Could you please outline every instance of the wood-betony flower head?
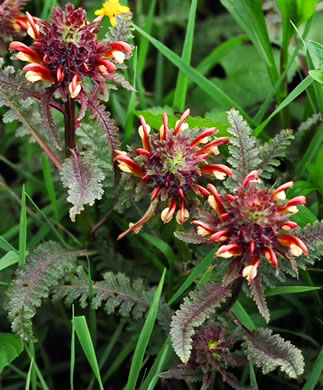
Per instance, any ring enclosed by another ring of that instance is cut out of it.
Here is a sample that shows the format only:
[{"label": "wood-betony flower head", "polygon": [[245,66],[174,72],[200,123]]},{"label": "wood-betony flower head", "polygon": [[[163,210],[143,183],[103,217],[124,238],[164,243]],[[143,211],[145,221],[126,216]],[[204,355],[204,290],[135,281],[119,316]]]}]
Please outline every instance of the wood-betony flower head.
[{"label": "wood-betony flower head", "polygon": [[211,194],[208,199],[210,206],[214,209],[216,214],[211,215],[204,214],[202,218],[192,222],[197,226],[198,234],[205,237],[209,243],[222,243],[216,253],[216,257],[229,258],[240,263],[243,275],[249,282],[256,278],[261,258],[265,258],[278,271],[278,256],[282,257],[288,260],[297,275],[297,268],[293,257],[303,254],[308,255],[308,249],[302,240],[292,234],[286,233],[297,227],[296,223],[289,220],[290,216],[298,211],[296,206],[305,204],[306,200],[304,196],[299,196],[288,201],[286,199],[285,191],[293,186],[293,182],[286,183],[274,190],[262,185],[257,171],[253,171],[245,179],[242,184],[235,191],[234,195],[223,193],[219,194],[213,185],[209,183],[208,188]]},{"label": "wood-betony flower head", "polygon": [[26,17],[21,13],[22,9],[26,2],[26,0],[0,0],[0,38],[6,41],[10,41],[13,36],[22,35],[25,33],[23,26],[26,24]]},{"label": "wood-betony flower head", "polygon": [[33,45],[29,47],[19,42],[11,42],[9,51],[18,51],[17,59],[31,63],[23,68],[22,72],[26,74],[27,80],[33,83],[41,80],[56,85],[64,97],[69,94],[73,98],[77,97],[82,88],[82,81],[85,76],[99,83],[106,81],[113,72],[117,71],[117,64],[122,63],[125,57],[124,53],[130,54],[132,50],[128,43],[120,41],[109,43],[103,40],[99,41],[96,36],[100,30],[99,24],[103,17],[96,18],[92,23],[88,23],[86,12],[83,8],[74,9],[73,5],[68,3],[65,12],[60,8],[54,8],[51,19],[51,23],[37,19],[27,13],[28,24],[27,32],[35,41]]},{"label": "wood-betony flower head", "polygon": [[161,218],[165,224],[170,222],[175,214],[177,222],[183,225],[189,217],[188,204],[188,195],[193,192],[200,196],[208,197],[211,193],[198,183],[199,178],[204,175],[222,180],[228,175],[232,175],[231,169],[222,164],[208,164],[209,155],[212,153],[218,155],[218,146],[229,143],[228,136],[210,140],[208,138],[216,132],[217,128],[209,128],[202,131],[191,129],[185,121],[191,112],[187,109],[173,129],[168,129],[168,119],[167,114],[163,113],[163,123],[159,132],[153,132],[142,116],[140,117],[141,125],[138,130],[142,141],[142,148],[137,148],[134,153],[127,153],[119,150],[115,151],[117,155],[115,159],[119,164],[121,170],[139,177],[151,193],[151,205],[142,219],[135,223],[125,232],[118,237],[121,238],[131,231],[137,231],[154,213],[158,201],[167,201],[169,205],[161,212]]}]

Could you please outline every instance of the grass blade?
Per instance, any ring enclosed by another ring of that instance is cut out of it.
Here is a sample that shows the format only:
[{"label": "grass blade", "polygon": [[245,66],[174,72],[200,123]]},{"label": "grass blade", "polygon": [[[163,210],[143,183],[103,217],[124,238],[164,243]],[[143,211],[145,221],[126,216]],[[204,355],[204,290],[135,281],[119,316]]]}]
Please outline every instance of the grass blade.
[{"label": "grass blade", "polygon": [[322,347],[319,354],[311,372],[302,390],[315,390],[320,378],[320,376],[323,370],[323,349]]},{"label": "grass blade", "polygon": [[0,259],[0,271],[1,271],[9,267],[14,264],[19,263],[19,259],[20,259],[19,255],[15,252],[14,251],[10,251],[4,256]]},{"label": "grass blade", "polygon": [[19,261],[18,263],[19,267],[25,264],[26,255],[27,249],[27,222],[26,203],[26,199],[25,188],[24,183],[22,188],[21,205],[20,221],[19,234]]},{"label": "grass blade", "polygon": [[251,389],[249,390],[258,390],[258,387],[256,377],[254,370],[253,365],[251,361],[249,361],[249,371],[250,381]]},{"label": "grass blade", "polygon": [[[149,42],[147,39],[142,36],[140,38],[139,45],[138,45],[140,49],[139,51],[138,60],[138,76],[141,77],[146,63],[147,53],[148,55]],[[150,6],[148,14],[143,28],[146,33],[150,34],[151,32],[154,19],[154,15],[157,1],[156,0],[152,0]]]},{"label": "grass blade", "polygon": [[[126,119],[125,130],[124,139],[127,140],[133,136],[134,132],[134,114],[136,103],[136,92],[131,91],[130,93],[130,97],[126,116],[127,120]],[[133,87],[136,88],[137,70],[137,51],[138,53],[137,47],[134,52],[133,61]]]},{"label": "grass blade", "polygon": [[72,322],[76,333],[81,345],[87,359],[91,367],[93,372],[97,379],[101,390],[104,390],[98,365],[95,352],[93,345],[88,327],[86,321],[85,316],[78,316],[73,318]]},{"label": "grass blade", "polygon": [[238,299],[232,308],[232,311],[243,325],[250,331],[252,331],[256,328],[254,323],[253,321],[239,301]]},{"label": "grass blade", "polygon": [[70,390],[74,390],[74,380],[75,360],[75,329],[73,321],[74,315],[74,305],[72,305],[72,320],[71,339],[71,347],[70,366]]},{"label": "grass blade", "polygon": [[321,289],[321,287],[301,286],[281,286],[283,287],[271,288],[266,290],[265,292],[265,296],[272,296],[284,294],[291,294],[308,292]]},{"label": "grass blade", "polygon": [[43,153],[42,156],[42,165],[45,184],[48,194],[51,203],[54,211],[55,218],[59,221],[59,216],[58,207],[55,189],[48,159],[45,153]]},{"label": "grass blade", "polygon": [[165,56],[176,66],[181,70],[193,81],[203,90],[210,96],[220,105],[226,109],[229,109],[233,107],[240,111],[240,112],[248,122],[252,125],[254,124],[253,120],[249,116],[238,104],[227,95],[223,91],[201,74],[195,69],[189,65],[181,58],[175,53],[160,42],[148,34],[138,26],[134,25],[135,29],[139,32],[145,37]]},{"label": "grass blade", "polygon": [[[194,33],[195,21],[197,5],[197,0],[192,0],[190,10],[189,17],[184,43],[182,55],[182,59],[188,64],[190,64],[194,37]],[[185,105],[188,86],[188,78],[186,74],[181,71],[179,71],[178,77],[176,85],[173,103],[173,108],[183,111],[185,110]]]},{"label": "grass blade", "polygon": [[114,373],[121,365],[129,355],[134,349],[136,345],[136,340],[133,340],[126,344],[126,345],[120,352],[117,357],[111,365],[106,373],[103,378],[103,383],[107,383],[106,382]]},{"label": "grass blade", "polygon": [[164,269],[163,273],[150,308],[144,325],[139,337],[138,341],[133,358],[131,366],[127,385],[125,390],[135,390],[139,374],[141,369],[144,356],[149,340],[153,330],[154,324],[156,319],[161,295],[165,277],[166,273],[166,269]]},{"label": "grass blade", "polygon": [[253,136],[257,137],[263,130],[273,117],[287,106],[293,101],[312,84],[313,80],[310,76],[308,76],[298,84],[295,88],[279,105],[266,120],[259,125],[253,132]]},{"label": "grass blade", "polygon": [[206,257],[196,266],[193,269],[190,275],[184,282],[181,286],[171,298],[168,303],[168,305],[172,305],[190,286],[198,277],[202,275],[207,268],[212,264],[215,251],[218,249],[214,247],[214,249],[210,251]]},{"label": "grass blade", "polygon": [[157,356],[148,374],[140,388],[140,390],[153,390],[159,379],[159,375],[163,370],[170,359],[174,354],[173,350],[171,346],[171,339],[169,335]]},{"label": "grass blade", "polygon": [[18,254],[19,252],[2,236],[0,236],[0,249],[4,250],[6,252],[13,251]]}]

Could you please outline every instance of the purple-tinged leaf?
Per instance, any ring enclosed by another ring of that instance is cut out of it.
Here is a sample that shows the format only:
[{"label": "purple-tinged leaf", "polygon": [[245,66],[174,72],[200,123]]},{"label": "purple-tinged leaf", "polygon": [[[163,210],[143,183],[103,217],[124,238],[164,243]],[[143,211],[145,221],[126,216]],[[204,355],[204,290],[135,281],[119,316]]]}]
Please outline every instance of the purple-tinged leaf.
[{"label": "purple-tinged leaf", "polygon": [[204,286],[201,286],[199,290],[190,292],[189,296],[184,299],[184,301],[179,310],[177,310],[172,318],[171,327],[171,332],[172,343],[175,351],[182,361],[184,363],[188,362],[191,353],[192,345],[192,337],[196,331],[193,329],[203,324],[206,319],[210,316],[214,309],[220,306],[227,298],[231,296],[231,292],[228,286],[222,287],[224,286],[214,283],[210,283]]},{"label": "purple-tinged leaf", "polygon": [[92,112],[90,119],[96,119],[101,126],[103,131],[106,135],[111,145],[111,149],[120,149],[119,130],[114,120],[110,118],[110,112],[106,111],[105,106],[100,104],[98,101],[93,102],[88,100],[88,105]]},{"label": "purple-tinged leaf", "polygon": [[97,167],[95,161],[88,156],[81,156],[76,150],[72,150],[72,156],[65,160],[60,171],[61,179],[63,184],[68,190],[68,196],[67,201],[72,203],[73,207],[70,210],[70,217],[73,222],[75,221],[75,216],[81,212],[86,204],[93,205],[96,199],[101,199],[103,193],[102,182],[105,177],[101,169]]},{"label": "purple-tinged leaf", "polygon": [[42,119],[42,123],[43,123],[48,133],[50,139],[55,147],[60,150],[62,149],[62,144],[59,136],[56,130],[56,125],[52,117],[50,104],[56,89],[55,87],[49,87],[41,96],[40,103]]},{"label": "purple-tinged leaf", "polygon": [[251,282],[250,280],[249,286],[251,294],[256,304],[261,315],[263,316],[267,323],[269,322],[270,318],[270,314],[267,305],[266,300],[264,295],[264,291],[262,285],[262,280],[261,278],[258,274]]},{"label": "purple-tinged leaf", "polygon": [[304,360],[301,351],[289,342],[284,340],[280,335],[272,335],[272,329],[259,328],[250,333],[245,327],[241,326],[244,336],[245,341],[242,345],[244,348],[248,358],[250,360],[258,367],[262,369],[263,374],[266,374],[274,370],[279,366],[281,371],[286,373],[291,378],[295,378],[303,373],[304,369]]}]

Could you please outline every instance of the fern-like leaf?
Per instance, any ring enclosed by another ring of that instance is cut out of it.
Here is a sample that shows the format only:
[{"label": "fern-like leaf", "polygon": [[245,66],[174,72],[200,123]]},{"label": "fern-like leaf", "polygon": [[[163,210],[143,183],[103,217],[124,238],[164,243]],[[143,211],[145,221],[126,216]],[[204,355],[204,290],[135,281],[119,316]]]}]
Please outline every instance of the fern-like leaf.
[{"label": "fern-like leaf", "polygon": [[[82,144],[83,148],[86,148],[86,155],[90,155],[95,161],[97,166],[104,171],[105,177],[103,184],[104,187],[109,188],[114,188],[114,171],[112,157],[112,151],[110,146],[106,137],[98,128],[96,129],[89,125],[84,123],[83,123],[78,127],[77,133]],[[114,192],[110,191],[112,194]]]},{"label": "fern-like leaf", "polygon": [[51,102],[52,97],[55,93],[56,87],[52,86],[52,87],[47,88],[45,92],[42,95],[40,101],[40,105],[43,122],[51,140],[56,148],[60,150],[62,149],[62,144],[60,138],[57,133],[56,129],[56,125],[52,117],[50,104]]},{"label": "fern-like leaf", "polygon": [[110,43],[117,41],[127,41],[131,40],[134,36],[133,37],[132,31],[134,31],[134,27],[132,25],[132,14],[130,13],[123,13],[125,14],[117,15],[116,18],[116,25],[115,27],[111,27],[110,26],[109,31],[106,35],[106,38],[109,44]]},{"label": "fern-like leaf", "polygon": [[190,292],[189,297],[184,298],[184,301],[179,310],[176,311],[172,319],[171,326],[171,335],[173,347],[175,351],[182,361],[184,363],[188,362],[191,353],[192,345],[192,337],[196,331],[193,329],[203,324],[206,319],[210,316],[214,309],[220,306],[227,298],[231,296],[231,292],[227,286],[224,287],[215,283],[210,283],[205,286],[201,286],[199,290]]},{"label": "fern-like leaf", "polygon": [[208,239],[205,238],[199,235],[195,232],[194,231],[184,232],[178,232],[180,231],[174,233],[174,234],[176,238],[187,243],[198,244],[200,244],[208,242]]},{"label": "fern-like leaf", "polygon": [[258,274],[249,284],[249,288],[252,296],[256,304],[261,315],[263,316],[267,323],[269,322],[270,318],[270,314],[267,305],[262,285],[262,280],[261,278]]},{"label": "fern-like leaf", "polygon": [[98,102],[100,101],[94,101],[96,102],[89,101],[88,106],[92,112],[90,119],[97,119],[98,123],[102,128],[103,132],[107,137],[111,145],[111,149],[119,149],[121,145],[119,139],[119,130],[114,120],[110,118],[110,112],[106,111],[106,107]]},{"label": "fern-like leaf", "polygon": [[52,242],[47,242],[38,246],[28,258],[26,264],[18,269],[14,278],[7,291],[9,300],[7,305],[9,320],[11,321],[12,331],[27,342],[33,342],[37,341],[32,332],[32,324],[31,320],[34,316],[36,312],[36,308],[40,306],[43,299],[47,298],[51,288],[55,286],[64,277],[66,273],[72,271],[76,266],[76,259],[79,252],[63,249],[58,243]]},{"label": "fern-like leaf", "polygon": [[231,156],[228,160],[233,169],[233,179],[237,184],[241,184],[246,176],[253,170],[259,166],[260,160],[258,157],[258,151],[256,147],[256,141],[255,137],[252,137],[250,128],[247,123],[236,109],[231,109],[228,113],[228,119],[232,127],[227,130],[232,135],[230,142],[229,149]]},{"label": "fern-like leaf", "polygon": [[[93,283],[93,296],[91,302],[91,307],[95,310],[102,306],[108,314],[112,314],[118,309],[119,314],[125,317],[132,315],[135,319],[141,318],[149,307],[149,303],[144,299],[144,291],[142,279],[136,279],[132,281],[125,275],[121,273],[116,273],[108,272],[103,275],[104,280]],[[64,299],[68,306],[78,299],[82,307],[86,307],[89,300],[89,285],[88,276],[82,267],[78,267],[77,274],[69,275],[64,284],[56,287],[54,291],[53,301],[58,301]]]},{"label": "fern-like leaf", "polygon": [[185,365],[181,364],[177,366],[177,367],[161,373],[160,372],[159,377],[165,380],[166,379],[173,379],[184,380],[191,383],[196,382],[202,382],[203,378],[203,374],[201,370],[197,368],[194,369]]},{"label": "fern-like leaf", "polygon": [[73,204],[73,206],[70,210],[70,218],[74,223],[76,215],[81,212],[86,204],[93,205],[96,199],[101,199],[104,191],[101,183],[105,177],[102,171],[90,157],[86,156],[81,156],[76,150],[72,150],[72,157],[65,160],[60,171],[61,179],[63,184],[68,190],[69,197],[68,195],[67,201]]},{"label": "fern-like leaf", "polygon": [[305,261],[315,260],[320,258],[323,253],[323,220],[321,221],[315,221],[312,225],[308,224],[303,228],[296,228],[293,234],[298,237],[303,241],[310,251],[309,252],[309,256],[304,258]]},{"label": "fern-like leaf", "polygon": [[291,378],[295,378],[303,373],[304,369],[304,360],[301,351],[289,342],[284,340],[280,335],[273,335],[271,329],[260,328],[253,331],[254,332],[249,332],[246,328],[242,327],[245,340],[242,345],[244,348],[249,360],[250,360],[258,367],[262,369],[263,374],[266,374],[274,370],[279,366],[281,371],[286,373]]},{"label": "fern-like leaf", "polygon": [[261,160],[258,170],[261,172],[261,176],[266,179],[270,179],[275,167],[279,166],[281,162],[277,159],[285,156],[285,152],[287,148],[291,143],[294,138],[293,133],[289,130],[282,130],[272,139],[259,149],[259,156]]}]

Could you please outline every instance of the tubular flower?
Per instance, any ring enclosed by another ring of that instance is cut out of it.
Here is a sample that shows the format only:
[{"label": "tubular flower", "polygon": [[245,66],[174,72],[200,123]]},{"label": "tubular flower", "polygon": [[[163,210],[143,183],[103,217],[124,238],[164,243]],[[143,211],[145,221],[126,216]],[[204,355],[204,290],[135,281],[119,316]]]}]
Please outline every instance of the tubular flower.
[{"label": "tubular flower", "polygon": [[26,75],[27,80],[33,83],[40,81],[44,81],[56,86],[64,97],[69,94],[72,98],[76,98],[82,90],[82,81],[85,76],[91,78],[100,84],[109,78],[109,74],[114,73],[117,69],[116,64],[122,63],[125,57],[125,53],[131,54],[131,47],[127,43],[119,41],[110,43],[97,40],[97,35],[100,30],[99,24],[103,17],[98,17],[91,23],[87,22],[86,11],[82,8],[75,9],[69,2],[66,6],[66,12],[59,8],[54,8],[51,19],[51,23],[37,19],[26,13],[28,21],[26,25],[27,32],[35,41],[33,45],[29,47],[19,42],[12,42],[9,47],[10,51],[17,51],[17,59],[31,63],[21,69]]},{"label": "tubular flower", "polygon": [[99,9],[100,10],[95,11],[95,15],[104,16],[108,16],[110,20],[111,25],[114,27],[116,26],[116,21],[115,17],[118,15],[129,12],[130,10],[129,8],[120,4],[119,0],[109,0],[103,3],[103,8]]},{"label": "tubular flower", "polygon": [[[119,162],[119,167],[122,171],[136,175],[151,193],[150,219],[152,217],[159,201],[167,201],[167,206],[161,213],[161,218],[164,223],[169,223],[175,215],[178,223],[183,225],[189,217],[188,204],[188,193],[193,192],[200,196],[208,197],[210,193],[207,189],[196,183],[201,176],[209,176],[222,179],[227,175],[232,176],[232,171],[223,164],[207,164],[210,153],[219,154],[218,146],[229,143],[229,137],[222,137],[209,142],[208,138],[216,132],[216,128],[210,128],[198,133],[194,130],[189,129],[185,121],[191,112],[188,108],[184,113],[173,130],[168,128],[168,118],[166,113],[163,114],[163,124],[158,133],[153,131],[141,115],[140,119],[141,125],[138,130],[142,143],[142,148],[138,148],[134,151],[130,150],[129,154],[122,151],[116,150],[115,161]],[[119,239],[143,225],[149,218],[144,218],[133,225],[125,232],[119,236]]]},{"label": "tubular flower", "polygon": [[285,191],[293,186],[293,182],[289,182],[274,190],[267,188],[260,184],[258,171],[253,171],[245,179],[242,184],[236,190],[234,196],[230,194],[219,194],[212,184],[207,185],[210,192],[208,199],[210,206],[214,209],[216,216],[212,215],[191,222],[197,226],[197,233],[202,236],[209,242],[222,244],[216,252],[216,257],[230,258],[241,265],[242,276],[250,282],[257,276],[258,268],[263,257],[278,271],[278,256],[283,257],[289,261],[295,272],[294,256],[308,255],[308,251],[303,241],[292,234],[281,233],[297,228],[297,223],[287,220],[290,216],[298,211],[296,206],[305,204],[306,200],[302,195],[290,200],[286,200]]},{"label": "tubular flower", "polygon": [[22,28],[26,25],[27,20],[25,16],[21,12],[22,9],[26,2],[26,0],[0,0],[0,37],[6,41],[11,40],[13,36],[23,35],[26,29]]}]

